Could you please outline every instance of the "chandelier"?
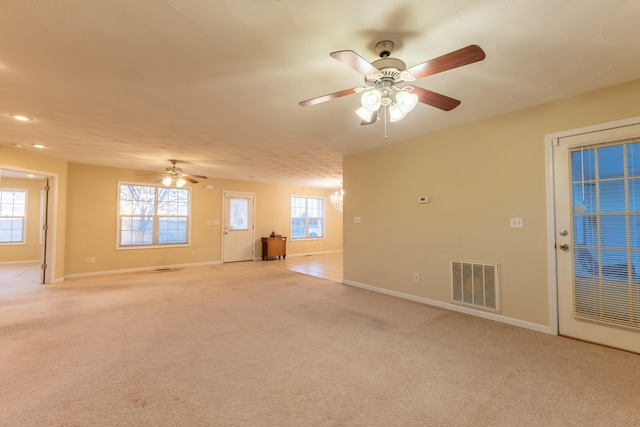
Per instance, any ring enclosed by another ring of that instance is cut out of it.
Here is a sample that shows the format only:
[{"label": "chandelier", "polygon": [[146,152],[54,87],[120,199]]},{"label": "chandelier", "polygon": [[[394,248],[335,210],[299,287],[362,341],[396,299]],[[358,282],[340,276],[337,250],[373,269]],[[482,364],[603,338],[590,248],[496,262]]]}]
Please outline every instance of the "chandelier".
[{"label": "chandelier", "polygon": [[333,208],[337,210],[342,213],[343,211],[343,201],[344,191],[345,190],[341,189],[340,190],[335,192],[334,194],[330,196],[330,202]]}]

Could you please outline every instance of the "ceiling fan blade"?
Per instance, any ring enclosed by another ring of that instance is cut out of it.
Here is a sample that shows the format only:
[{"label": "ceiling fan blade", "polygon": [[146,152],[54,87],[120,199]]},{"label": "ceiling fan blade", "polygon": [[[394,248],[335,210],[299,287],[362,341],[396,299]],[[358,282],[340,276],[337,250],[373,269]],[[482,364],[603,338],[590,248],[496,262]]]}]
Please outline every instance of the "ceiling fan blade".
[{"label": "ceiling fan blade", "polygon": [[471,45],[411,67],[405,70],[417,79],[466,65],[483,60],[486,56],[485,52],[478,45]]},{"label": "ceiling fan blade", "polygon": [[350,50],[343,50],[330,53],[330,56],[348,66],[364,75],[378,74],[380,71],[370,63],[363,58],[355,52]]},{"label": "ceiling fan blade", "polygon": [[193,184],[198,183],[198,181],[190,177],[183,174],[181,177],[183,179]]},{"label": "ceiling fan blade", "polygon": [[192,174],[187,174],[183,173],[182,175],[183,177],[186,176],[194,178],[207,179],[207,177],[202,175]]},{"label": "ceiling fan blade", "polygon": [[370,121],[364,120],[361,121],[361,126],[373,124],[378,121],[378,111],[374,111],[371,116],[371,117]]},{"label": "ceiling fan blade", "polygon": [[299,102],[299,106],[306,106],[313,105],[328,101],[337,98],[349,95],[356,93],[356,88],[347,89],[318,97],[303,101]]},{"label": "ceiling fan blade", "polygon": [[427,104],[445,111],[449,111],[457,107],[461,102],[461,101],[449,97],[426,89],[420,87],[414,86],[412,92],[418,96],[418,100],[423,103]]}]

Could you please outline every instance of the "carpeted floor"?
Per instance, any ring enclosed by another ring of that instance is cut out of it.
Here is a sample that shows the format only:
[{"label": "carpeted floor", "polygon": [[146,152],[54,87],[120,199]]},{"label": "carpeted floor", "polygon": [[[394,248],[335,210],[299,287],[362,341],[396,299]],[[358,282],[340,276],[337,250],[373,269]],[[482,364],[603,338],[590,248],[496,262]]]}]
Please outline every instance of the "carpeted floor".
[{"label": "carpeted floor", "polygon": [[276,263],[251,262],[159,272],[151,272],[67,280],[64,284],[24,288],[20,292],[0,290],[0,426],[544,426],[640,426],[640,356],[573,340],[555,337],[407,301],[284,270]]}]

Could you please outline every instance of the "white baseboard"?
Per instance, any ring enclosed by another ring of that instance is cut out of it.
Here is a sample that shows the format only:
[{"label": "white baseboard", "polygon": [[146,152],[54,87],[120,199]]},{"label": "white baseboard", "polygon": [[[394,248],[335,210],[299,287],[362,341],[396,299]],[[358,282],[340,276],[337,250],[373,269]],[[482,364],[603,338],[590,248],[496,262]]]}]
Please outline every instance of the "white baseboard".
[{"label": "white baseboard", "polygon": [[344,251],[342,250],[329,250],[329,251],[309,252],[305,253],[287,254],[288,257],[297,257],[304,256],[321,255],[328,254],[341,253]]},{"label": "white baseboard", "polygon": [[0,266],[12,265],[27,264],[38,263],[42,263],[42,261],[38,259],[34,259],[36,260],[24,260],[10,261],[6,261],[0,262]]},{"label": "white baseboard", "polygon": [[221,261],[209,261],[205,262],[181,264],[167,265],[145,267],[128,269],[116,270],[101,271],[97,272],[81,273],[65,275],[61,281],[65,279],[107,275],[129,273],[141,272],[146,271],[152,271],[165,269],[172,268],[180,268],[201,266],[210,265],[214,265],[221,264]]},{"label": "white baseboard", "polygon": [[343,280],[343,284],[368,290],[425,304],[478,317],[532,330],[539,332],[555,335],[553,331],[549,326],[537,324],[508,317],[498,314],[476,310],[462,306],[421,297],[416,296],[369,285],[349,280]]},{"label": "white baseboard", "polygon": [[[338,253],[342,253],[343,251],[341,248],[340,250],[336,250],[322,251],[316,252],[296,253],[292,254],[288,253],[287,252],[286,257],[292,258],[293,257],[301,257],[306,256],[321,255]],[[262,257],[257,257],[253,260],[256,261],[262,260]]]}]

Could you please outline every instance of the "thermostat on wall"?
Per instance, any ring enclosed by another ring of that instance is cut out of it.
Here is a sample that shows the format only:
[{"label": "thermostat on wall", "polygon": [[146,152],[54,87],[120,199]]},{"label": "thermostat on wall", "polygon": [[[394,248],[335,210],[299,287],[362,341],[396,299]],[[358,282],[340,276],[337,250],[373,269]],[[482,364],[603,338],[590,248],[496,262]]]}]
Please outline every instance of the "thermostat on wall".
[{"label": "thermostat on wall", "polygon": [[420,204],[425,204],[429,203],[429,197],[427,196],[419,196],[418,200]]}]

